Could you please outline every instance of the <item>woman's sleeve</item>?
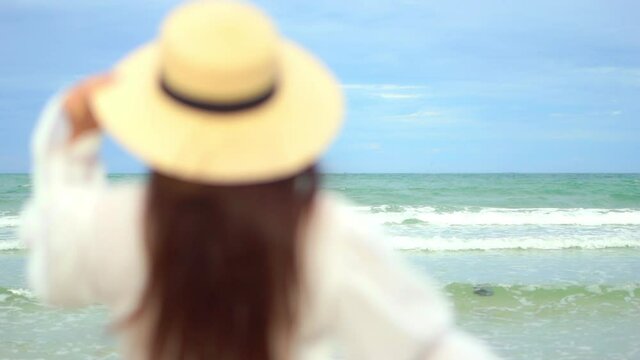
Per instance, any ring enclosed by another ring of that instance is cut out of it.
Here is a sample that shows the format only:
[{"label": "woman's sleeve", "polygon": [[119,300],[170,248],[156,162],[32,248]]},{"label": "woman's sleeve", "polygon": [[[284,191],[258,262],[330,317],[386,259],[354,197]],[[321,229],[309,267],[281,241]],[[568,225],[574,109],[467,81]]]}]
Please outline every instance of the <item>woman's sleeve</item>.
[{"label": "woman's sleeve", "polygon": [[445,297],[429,278],[420,276],[392,250],[383,243],[385,239],[364,222],[354,220],[344,240],[343,263],[343,282],[339,291],[337,328],[348,359],[376,360],[457,359],[495,359],[494,355],[479,341],[461,332],[454,324],[451,306]]},{"label": "woman's sleeve", "polygon": [[29,250],[27,276],[30,287],[46,303],[63,306],[80,306],[95,302],[95,285],[92,280],[96,271],[94,263],[95,253],[90,241],[95,234],[95,217],[98,200],[106,184],[103,167],[98,158],[100,138],[97,132],[85,134],[69,144],[70,133],[69,122],[62,106],[62,95],[58,94],[50,100],[38,120],[32,139],[32,193],[21,216],[20,238]]}]

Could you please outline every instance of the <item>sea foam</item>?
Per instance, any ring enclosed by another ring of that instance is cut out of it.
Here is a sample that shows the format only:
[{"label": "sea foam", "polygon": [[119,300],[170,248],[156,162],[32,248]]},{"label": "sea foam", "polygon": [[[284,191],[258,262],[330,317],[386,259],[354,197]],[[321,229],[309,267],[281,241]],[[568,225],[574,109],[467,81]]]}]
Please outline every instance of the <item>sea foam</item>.
[{"label": "sea foam", "polygon": [[493,250],[537,250],[585,249],[630,248],[640,248],[640,239],[636,238],[589,238],[573,237],[548,239],[532,237],[498,238],[489,238],[475,239],[434,237],[424,238],[405,236],[394,236],[392,239],[392,247],[398,250],[450,251]]},{"label": "sea foam", "polygon": [[2,240],[4,241],[0,241],[0,251],[20,250],[25,248],[24,244],[21,241],[17,240]]},{"label": "sea foam", "polygon": [[4,216],[0,216],[0,228],[15,227],[19,225],[20,218],[16,215],[2,215]]},{"label": "sea foam", "polygon": [[367,213],[368,217],[381,224],[400,224],[409,222],[422,222],[433,225],[568,225],[640,225],[640,209],[602,209],[580,208],[522,208],[518,209],[504,208],[479,208],[467,207],[451,211],[447,211],[427,206],[396,206],[384,205],[382,206],[359,206],[354,208],[360,212]]}]

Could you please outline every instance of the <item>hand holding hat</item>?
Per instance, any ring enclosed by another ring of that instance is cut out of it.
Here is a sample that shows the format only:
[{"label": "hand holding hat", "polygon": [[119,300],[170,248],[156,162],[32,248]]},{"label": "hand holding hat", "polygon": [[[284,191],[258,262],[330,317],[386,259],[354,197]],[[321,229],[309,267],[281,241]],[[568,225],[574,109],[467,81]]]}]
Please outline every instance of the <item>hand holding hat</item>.
[{"label": "hand holding hat", "polygon": [[71,136],[70,141],[73,142],[83,134],[93,131],[99,130],[99,125],[91,106],[91,99],[96,90],[101,87],[112,81],[113,77],[110,73],[105,74],[95,75],[85,79],[69,90],[65,97],[63,108],[66,112],[70,123],[71,131]]}]

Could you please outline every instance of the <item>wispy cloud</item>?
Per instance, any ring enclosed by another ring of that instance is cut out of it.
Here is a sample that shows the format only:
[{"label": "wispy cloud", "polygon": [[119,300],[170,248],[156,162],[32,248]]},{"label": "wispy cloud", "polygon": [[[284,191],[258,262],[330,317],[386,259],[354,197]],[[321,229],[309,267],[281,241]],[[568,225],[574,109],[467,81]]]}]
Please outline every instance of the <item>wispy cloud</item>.
[{"label": "wispy cloud", "polygon": [[383,145],[377,142],[367,142],[365,143],[356,143],[351,145],[351,148],[357,150],[373,151],[377,151],[381,150],[382,146]]},{"label": "wispy cloud", "polygon": [[425,97],[428,89],[426,85],[416,85],[394,84],[343,84],[342,86],[345,90],[359,93],[363,93],[368,96],[375,97],[387,100],[408,100],[417,99]]},{"label": "wispy cloud", "polygon": [[609,117],[617,117],[622,115],[625,113],[621,110],[616,110],[587,111],[585,112],[558,112],[550,113],[548,117],[564,120],[571,120],[590,119],[594,120],[601,119],[605,119]]},{"label": "wispy cloud", "polygon": [[448,125],[464,123],[470,123],[469,120],[451,111],[440,109],[427,109],[405,114],[386,116],[384,119],[390,122],[401,123],[407,123],[419,125],[428,125],[432,126],[441,125]]},{"label": "wispy cloud", "polygon": [[606,75],[609,74],[620,74],[640,76],[640,68],[636,67],[609,66],[598,66],[596,67],[582,67],[577,69],[578,73],[579,72],[594,74]]},{"label": "wispy cloud", "polygon": [[426,90],[428,86],[424,85],[415,85],[393,84],[377,84],[355,83],[350,84],[344,84],[341,86],[345,89],[350,90],[379,91],[386,91],[409,90]]},{"label": "wispy cloud", "polygon": [[602,66],[598,67],[589,67],[576,69],[577,74],[585,75],[626,85],[636,86],[640,86],[640,67],[607,66]]},{"label": "wispy cloud", "polygon": [[580,141],[603,142],[612,142],[633,141],[638,138],[638,134],[633,132],[629,133],[625,133],[610,131],[597,131],[586,129],[577,129],[572,131],[552,132],[532,133],[532,138],[542,140],[567,141]]},{"label": "wispy cloud", "polygon": [[436,117],[440,117],[444,116],[442,111],[434,110],[421,110],[423,111],[419,111],[404,115],[399,116],[399,117],[404,118],[412,118],[414,119],[419,118],[423,118],[427,117],[431,118]]},{"label": "wispy cloud", "polygon": [[375,95],[378,96],[384,99],[414,99],[423,97],[424,95],[420,93],[412,93],[408,94],[396,93],[379,93]]}]

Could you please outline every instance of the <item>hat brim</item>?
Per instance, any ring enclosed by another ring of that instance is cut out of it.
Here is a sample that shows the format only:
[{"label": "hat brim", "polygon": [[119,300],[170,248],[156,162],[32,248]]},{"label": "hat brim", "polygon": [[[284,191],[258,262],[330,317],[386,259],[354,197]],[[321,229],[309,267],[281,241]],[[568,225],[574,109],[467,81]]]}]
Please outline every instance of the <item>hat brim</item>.
[{"label": "hat brim", "polygon": [[152,168],[187,181],[227,184],[253,183],[275,180],[292,175],[315,162],[329,145],[340,127],[344,108],[341,88],[327,68],[304,50],[291,42],[285,41],[281,43],[277,90],[267,101],[255,107],[240,111],[224,112],[201,110],[178,102],[162,91],[160,84],[160,61],[158,44],[150,43],[135,51],[118,64],[115,71],[115,81],[97,91],[93,99],[93,107],[101,126],[124,147]]}]

